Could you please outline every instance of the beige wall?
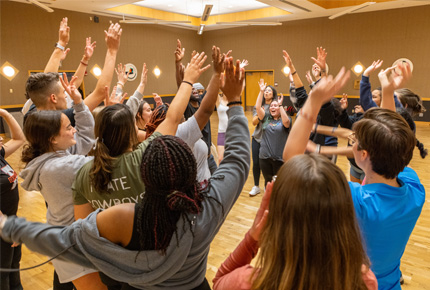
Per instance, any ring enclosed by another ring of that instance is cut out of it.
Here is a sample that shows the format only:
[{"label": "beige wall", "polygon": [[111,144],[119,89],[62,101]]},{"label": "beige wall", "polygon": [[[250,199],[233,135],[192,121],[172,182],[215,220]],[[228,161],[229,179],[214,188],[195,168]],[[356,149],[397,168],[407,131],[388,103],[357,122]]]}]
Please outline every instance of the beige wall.
[{"label": "beige wall", "polygon": [[[232,48],[234,57],[250,61],[249,70],[275,69],[275,81],[279,83],[279,91],[288,92],[288,81],[281,72],[283,66],[282,49],[286,49],[290,53],[299,74],[303,76],[313,63],[310,57],[316,54],[315,47],[324,46],[328,52],[328,61],[331,73],[337,72],[343,64],[349,69],[359,60],[366,66],[376,59],[383,59],[385,68],[401,57],[410,58],[414,63],[414,77],[409,86],[422,97],[430,98],[430,82],[427,78],[430,70],[430,61],[427,56],[430,51],[430,5],[413,8],[397,9],[378,12],[353,14],[333,20],[323,18],[286,22],[282,26],[272,27],[250,27],[218,30],[205,32],[202,36],[198,36],[195,31],[150,25],[125,25],[117,62],[133,62],[139,69],[144,60],[151,70],[157,64],[164,72],[158,80],[150,73],[146,93],[172,94],[176,91],[174,76],[173,53],[177,38],[181,39],[189,54],[192,49],[209,51],[213,43],[225,51]],[[1,76],[1,105],[20,104],[24,102],[24,88],[28,69],[43,69],[53,49],[54,44],[57,39],[58,24],[63,16],[68,16],[71,29],[70,54],[64,64],[62,69],[75,69],[83,53],[84,37],[91,36],[98,42],[95,54],[89,67],[96,63],[102,66],[106,49],[103,37],[103,30],[107,28],[109,20],[117,21],[101,15],[99,24],[89,21],[89,14],[58,10],[53,13],[47,13],[31,5],[9,2],[1,2],[1,63],[7,60],[21,70],[17,77],[11,82]],[[95,86],[96,80],[90,73],[85,79],[86,92],[91,91]],[[344,91],[351,95],[358,95],[358,91],[353,89],[353,82],[356,78],[354,74]],[[127,85],[126,90],[132,93],[138,80]],[[206,73],[202,78],[202,83],[206,84],[210,77],[210,73]],[[372,85],[378,86],[376,73],[371,78]],[[12,88],[14,93],[8,92]]]},{"label": "beige wall", "polygon": [[[47,13],[33,5],[1,1],[1,65],[7,60],[19,70],[19,74],[10,82],[1,75],[1,100],[0,105],[24,104],[25,100],[25,83],[28,77],[28,70],[43,70],[54,48],[54,44],[58,39],[58,28],[62,17],[68,16],[71,29],[71,37],[69,46],[71,50],[61,69],[68,70],[75,70],[79,64],[84,51],[85,37],[90,36],[98,43],[88,69],[88,75],[84,78],[86,93],[91,92],[95,87],[97,80],[89,71],[94,64],[103,67],[106,50],[106,45],[104,39],[104,32],[109,26],[109,20],[115,21],[119,19],[100,16],[100,23],[94,23],[88,18],[94,15],[56,9],[54,13]],[[202,39],[197,37],[196,31],[151,25],[123,25],[123,33],[117,62],[127,63],[131,62],[138,68],[139,76],[135,81],[126,84],[126,91],[132,94],[139,83],[142,64],[145,62],[151,71],[157,64],[162,71],[162,75],[157,79],[151,72],[148,77],[148,83],[145,93],[150,94],[155,91],[162,95],[176,92],[176,86],[174,68],[174,53],[177,38],[181,39],[185,47],[189,48],[202,49]],[[9,93],[12,88],[14,93]],[[116,74],[114,78],[116,84]]]}]

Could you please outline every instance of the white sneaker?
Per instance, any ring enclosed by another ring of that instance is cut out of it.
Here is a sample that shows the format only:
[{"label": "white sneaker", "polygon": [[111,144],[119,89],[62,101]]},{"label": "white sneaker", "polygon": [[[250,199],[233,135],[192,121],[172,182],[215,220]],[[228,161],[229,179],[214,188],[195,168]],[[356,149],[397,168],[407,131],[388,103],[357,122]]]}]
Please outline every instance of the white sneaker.
[{"label": "white sneaker", "polygon": [[255,196],[260,193],[260,188],[257,186],[253,186],[253,187],[249,193],[249,195],[252,196],[250,197]]}]

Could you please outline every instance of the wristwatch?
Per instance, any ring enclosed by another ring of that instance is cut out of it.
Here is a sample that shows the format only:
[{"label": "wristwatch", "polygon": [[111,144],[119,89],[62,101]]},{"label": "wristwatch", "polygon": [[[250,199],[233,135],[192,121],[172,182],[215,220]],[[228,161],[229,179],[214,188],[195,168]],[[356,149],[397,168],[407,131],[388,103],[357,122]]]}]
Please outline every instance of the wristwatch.
[{"label": "wristwatch", "polygon": [[57,44],[56,42],[55,47],[61,49],[63,52],[65,49],[65,47],[61,45],[58,43]]}]

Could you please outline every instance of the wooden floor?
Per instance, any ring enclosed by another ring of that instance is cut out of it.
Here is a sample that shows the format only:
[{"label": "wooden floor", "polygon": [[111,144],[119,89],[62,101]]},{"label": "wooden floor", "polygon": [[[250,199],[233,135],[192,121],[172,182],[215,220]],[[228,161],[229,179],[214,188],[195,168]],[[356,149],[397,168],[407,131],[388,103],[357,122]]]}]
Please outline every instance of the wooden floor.
[{"label": "wooden floor", "polygon": [[[238,200],[212,244],[207,267],[207,279],[211,281],[220,265],[235,248],[242,239],[251,225],[258,207],[261,200],[261,194],[251,198],[248,194],[254,184],[251,170],[250,175]],[[424,289],[430,289],[430,198],[427,197],[422,213],[410,239],[402,259],[401,268],[405,282],[403,289],[413,290]],[[46,209],[42,196],[37,192],[28,192],[20,188],[20,202],[18,215],[33,221],[45,222]],[[21,277],[24,289],[39,290],[46,290],[52,288],[52,278],[53,268],[51,263],[38,268],[22,272]],[[410,165],[418,174],[428,193],[430,189],[430,155],[425,159],[420,158],[418,150],[416,150]],[[45,261],[46,257],[29,251],[24,245],[22,257],[21,268],[29,267]],[[417,124],[417,136],[430,150],[430,124]],[[17,152],[7,159],[14,169],[18,171],[23,165],[18,161],[21,153]],[[211,118],[213,143],[216,144],[218,119],[215,112]],[[337,163],[349,178],[349,166],[346,158],[340,157]],[[254,126],[249,122],[251,134]],[[247,112],[248,121],[251,117],[251,113]],[[261,186],[263,181],[261,176]]]}]

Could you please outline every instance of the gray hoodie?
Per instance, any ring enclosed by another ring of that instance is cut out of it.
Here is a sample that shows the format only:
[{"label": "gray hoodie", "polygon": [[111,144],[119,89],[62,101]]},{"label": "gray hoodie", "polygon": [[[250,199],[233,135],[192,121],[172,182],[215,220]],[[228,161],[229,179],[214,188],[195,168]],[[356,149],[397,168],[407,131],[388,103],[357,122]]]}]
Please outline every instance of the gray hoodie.
[{"label": "gray hoodie", "polygon": [[84,220],[79,220],[67,227],[55,227],[43,224],[26,222],[24,218],[8,217],[2,232],[2,237],[7,241],[23,242],[31,250],[50,256],[54,256],[69,247],[59,258],[79,264],[86,267],[93,267],[116,280],[128,283],[135,288],[144,289],[159,289],[170,288],[179,290],[191,289],[201,284],[205,277],[208,252],[212,241],[241,192],[249,172],[250,154],[248,123],[241,107],[236,106],[228,110],[229,122],[226,134],[225,156],[219,167],[215,172],[211,181],[208,195],[215,199],[206,198],[203,204],[203,211],[198,215],[190,215],[193,225],[193,235],[187,222],[184,226],[182,219],[178,220],[178,240],[173,236],[165,256],[160,255],[158,251],[130,251],[99,236],[96,218],[100,209],[92,213]]},{"label": "gray hoodie", "polygon": [[83,156],[88,153],[90,147],[87,145],[94,143],[94,120],[87,106],[83,102],[74,106],[75,112],[76,128],[77,132],[75,135],[76,144],[71,147],[66,151],[59,151],[46,153],[30,161],[20,175],[25,180],[20,184],[25,190],[32,191],[40,191],[48,205],[47,216],[47,222],[52,225],[69,225],[74,222],[73,194],[71,188],[77,172],[86,163],[93,158]]}]

